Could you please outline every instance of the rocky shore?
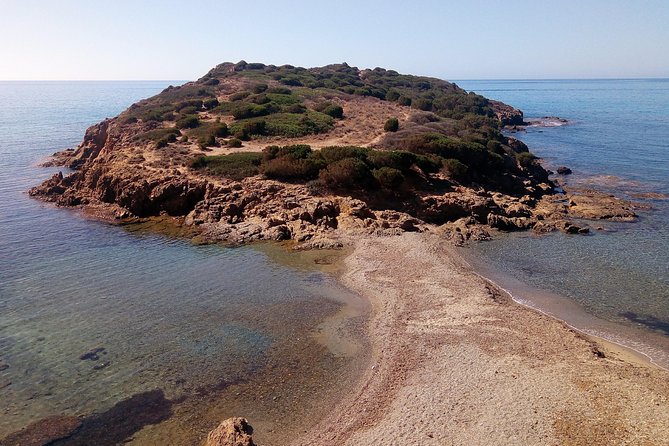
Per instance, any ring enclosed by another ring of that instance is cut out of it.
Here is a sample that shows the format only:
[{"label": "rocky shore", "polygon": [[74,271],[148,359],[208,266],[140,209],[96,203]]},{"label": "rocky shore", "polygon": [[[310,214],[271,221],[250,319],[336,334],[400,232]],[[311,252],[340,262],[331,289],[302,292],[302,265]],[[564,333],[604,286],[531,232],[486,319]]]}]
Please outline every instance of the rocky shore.
[{"label": "rocky shore", "polygon": [[[335,239],[344,234],[366,234],[389,235],[405,232],[434,232],[443,234],[457,244],[472,240],[486,240],[496,230],[508,231],[531,230],[542,233],[558,230],[576,234],[590,232],[590,224],[582,219],[598,220],[634,221],[639,205],[591,190],[558,191],[546,172],[537,164],[520,167],[515,180],[519,185],[509,190],[497,190],[480,185],[452,182],[441,174],[431,175],[430,182],[447,182],[446,186],[416,192],[412,196],[386,197],[382,199],[362,191],[352,193],[314,190],[307,184],[272,180],[259,175],[238,180],[216,177],[188,168],[184,161],[203,153],[196,145],[186,143],[168,151],[157,151],[152,144],[137,144],[136,135],[143,130],[123,125],[121,117],[104,121],[90,128],[78,148],[57,153],[48,163],[73,169],[67,176],[60,173],[29,191],[31,196],[62,206],[84,208],[89,214],[117,223],[127,223],[156,216],[181,217],[185,224],[200,231],[200,240],[237,244],[260,240],[293,240],[302,248],[324,248],[340,246]],[[253,150],[262,150],[265,144],[287,143],[295,141],[275,138],[256,141]],[[521,153],[528,150],[523,143],[507,137],[508,147]],[[298,142],[312,144],[316,151],[324,142],[314,137],[304,137]],[[374,138],[361,145],[376,147],[383,146],[385,141]],[[411,118],[420,113],[407,108],[406,126],[411,128]],[[371,106],[381,101],[370,98]],[[505,109],[502,116],[512,113]]]}]

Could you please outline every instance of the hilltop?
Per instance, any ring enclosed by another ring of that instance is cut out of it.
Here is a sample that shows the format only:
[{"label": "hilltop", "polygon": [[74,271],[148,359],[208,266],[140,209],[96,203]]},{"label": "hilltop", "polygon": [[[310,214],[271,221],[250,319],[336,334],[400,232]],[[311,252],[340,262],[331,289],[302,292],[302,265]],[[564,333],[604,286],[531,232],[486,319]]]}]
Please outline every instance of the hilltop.
[{"label": "hilltop", "polygon": [[242,62],[220,64],[197,81],[169,87],[156,96],[134,104],[118,116],[90,127],[78,149],[56,153],[53,162],[75,170],[67,176],[58,174],[29,193],[64,206],[82,206],[119,221],[162,215],[182,217],[187,225],[198,227],[208,240],[243,242],[260,239],[294,239],[307,247],[336,246],[332,238],[338,231],[391,234],[407,231],[438,230],[456,242],[489,238],[489,229],[588,232],[568,221],[569,215],[634,219],[630,205],[610,199],[605,205],[607,212],[593,211],[592,201],[581,205],[555,198],[555,185],[544,168],[523,143],[502,133],[504,125],[523,125],[523,113],[510,106],[470,93],[445,80],[404,74],[380,68],[363,70],[343,64],[307,69],[288,65],[277,66]]}]

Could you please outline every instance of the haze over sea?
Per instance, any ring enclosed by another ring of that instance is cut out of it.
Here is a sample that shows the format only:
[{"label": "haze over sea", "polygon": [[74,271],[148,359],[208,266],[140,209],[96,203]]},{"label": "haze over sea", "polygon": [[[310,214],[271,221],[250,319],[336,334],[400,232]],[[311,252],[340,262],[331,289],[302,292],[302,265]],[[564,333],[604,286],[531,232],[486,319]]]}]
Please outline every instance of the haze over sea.
[{"label": "haze over sea", "polygon": [[[356,351],[330,352],[327,344],[317,342],[312,335],[320,322],[359,298],[338,285],[331,276],[313,269],[314,260],[302,262],[280,249],[194,245],[187,241],[144,231],[132,231],[83,218],[74,211],[56,208],[28,197],[27,190],[61,169],[35,167],[40,161],[57,150],[77,146],[88,126],[115,115],[136,101],[157,94],[171,82],[149,82],[0,82],[0,223],[0,439],[34,421],[53,415],[99,415],[72,440],[81,444],[114,444],[134,435],[136,444],[164,444],[162,435],[179,444],[193,444],[226,417],[243,413],[287,427],[296,413],[283,405],[294,404],[316,416],[318,409],[305,403],[313,397],[325,401],[347,374]],[[161,422],[160,427],[136,436],[145,425]],[[103,443],[97,431],[105,428]]]},{"label": "haze over sea", "polygon": [[[665,350],[669,336],[669,174],[669,79],[634,79],[628,80],[456,81],[462,88],[505,102],[523,110],[526,118],[556,116],[570,120],[568,125],[549,128],[534,127],[511,135],[520,139],[553,170],[562,165],[572,168],[575,174],[561,179],[569,185],[591,187],[650,205],[653,209],[639,211],[639,221],[635,223],[602,224],[590,222],[593,229],[603,225],[608,232],[595,231],[589,236],[516,234],[473,246],[472,250],[481,260],[506,277],[513,277],[521,282],[507,285],[522,299],[528,299],[535,290],[521,290],[527,285],[573,299],[589,313],[608,321],[644,330],[623,334],[610,332],[619,328],[548,307],[548,311],[573,321],[576,326],[643,350],[667,368],[667,351],[653,351],[661,345]],[[656,199],[647,198],[649,193],[659,194]]]}]

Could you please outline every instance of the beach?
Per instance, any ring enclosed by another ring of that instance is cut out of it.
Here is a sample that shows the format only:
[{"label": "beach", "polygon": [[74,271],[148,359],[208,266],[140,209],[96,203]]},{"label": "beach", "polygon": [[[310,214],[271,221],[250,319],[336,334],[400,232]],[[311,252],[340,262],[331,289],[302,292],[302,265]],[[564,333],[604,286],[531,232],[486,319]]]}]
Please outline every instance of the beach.
[{"label": "beach", "polygon": [[436,236],[424,234],[405,234],[395,237],[372,237],[353,240],[354,250],[346,259],[341,281],[352,290],[369,298],[373,309],[369,332],[373,353],[372,366],[331,415],[293,443],[297,445],[372,444],[469,444],[584,444],[667,444],[669,440],[669,376],[667,372],[610,344],[587,338],[559,321],[513,302],[510,297],[476,274],[457,256],[453,247]]}]

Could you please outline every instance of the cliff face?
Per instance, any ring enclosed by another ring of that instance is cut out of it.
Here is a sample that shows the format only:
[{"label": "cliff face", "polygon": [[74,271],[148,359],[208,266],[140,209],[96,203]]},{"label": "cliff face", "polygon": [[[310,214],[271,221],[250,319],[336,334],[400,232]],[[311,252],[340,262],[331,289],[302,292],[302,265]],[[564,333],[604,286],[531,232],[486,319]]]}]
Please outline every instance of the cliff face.
[{"label": "cliff face", "polygon": [[[136,103],[120,115],[90,127],[77,150],[58,153],[54,161],[75,170],[70,176],[59,174],[31,190],[30,195],[65,206],[93,207],[119,220],[165,214],[185,217],[186,224],[199,227],[209,239],[239,242],[261,239],[293,239],[309,247],[336,246],[331,237],[342,231],[387,234],[440,228],[457,242],[488,237],[489,227],[511,230],[534,228],[568,230],[568,206],[549,198],[554,190],[547,174],[521,142],[500,133],[501,125],[522,123],[522,111],[469,93],[441,80],[403,75],[382,69],[360,70],[344,64],[312,69],[240,63],[219,65],[203,78],[180,87],[170,87],[155,97]],[[388,128],[389,117],[398,120],[396,128]]]}]

